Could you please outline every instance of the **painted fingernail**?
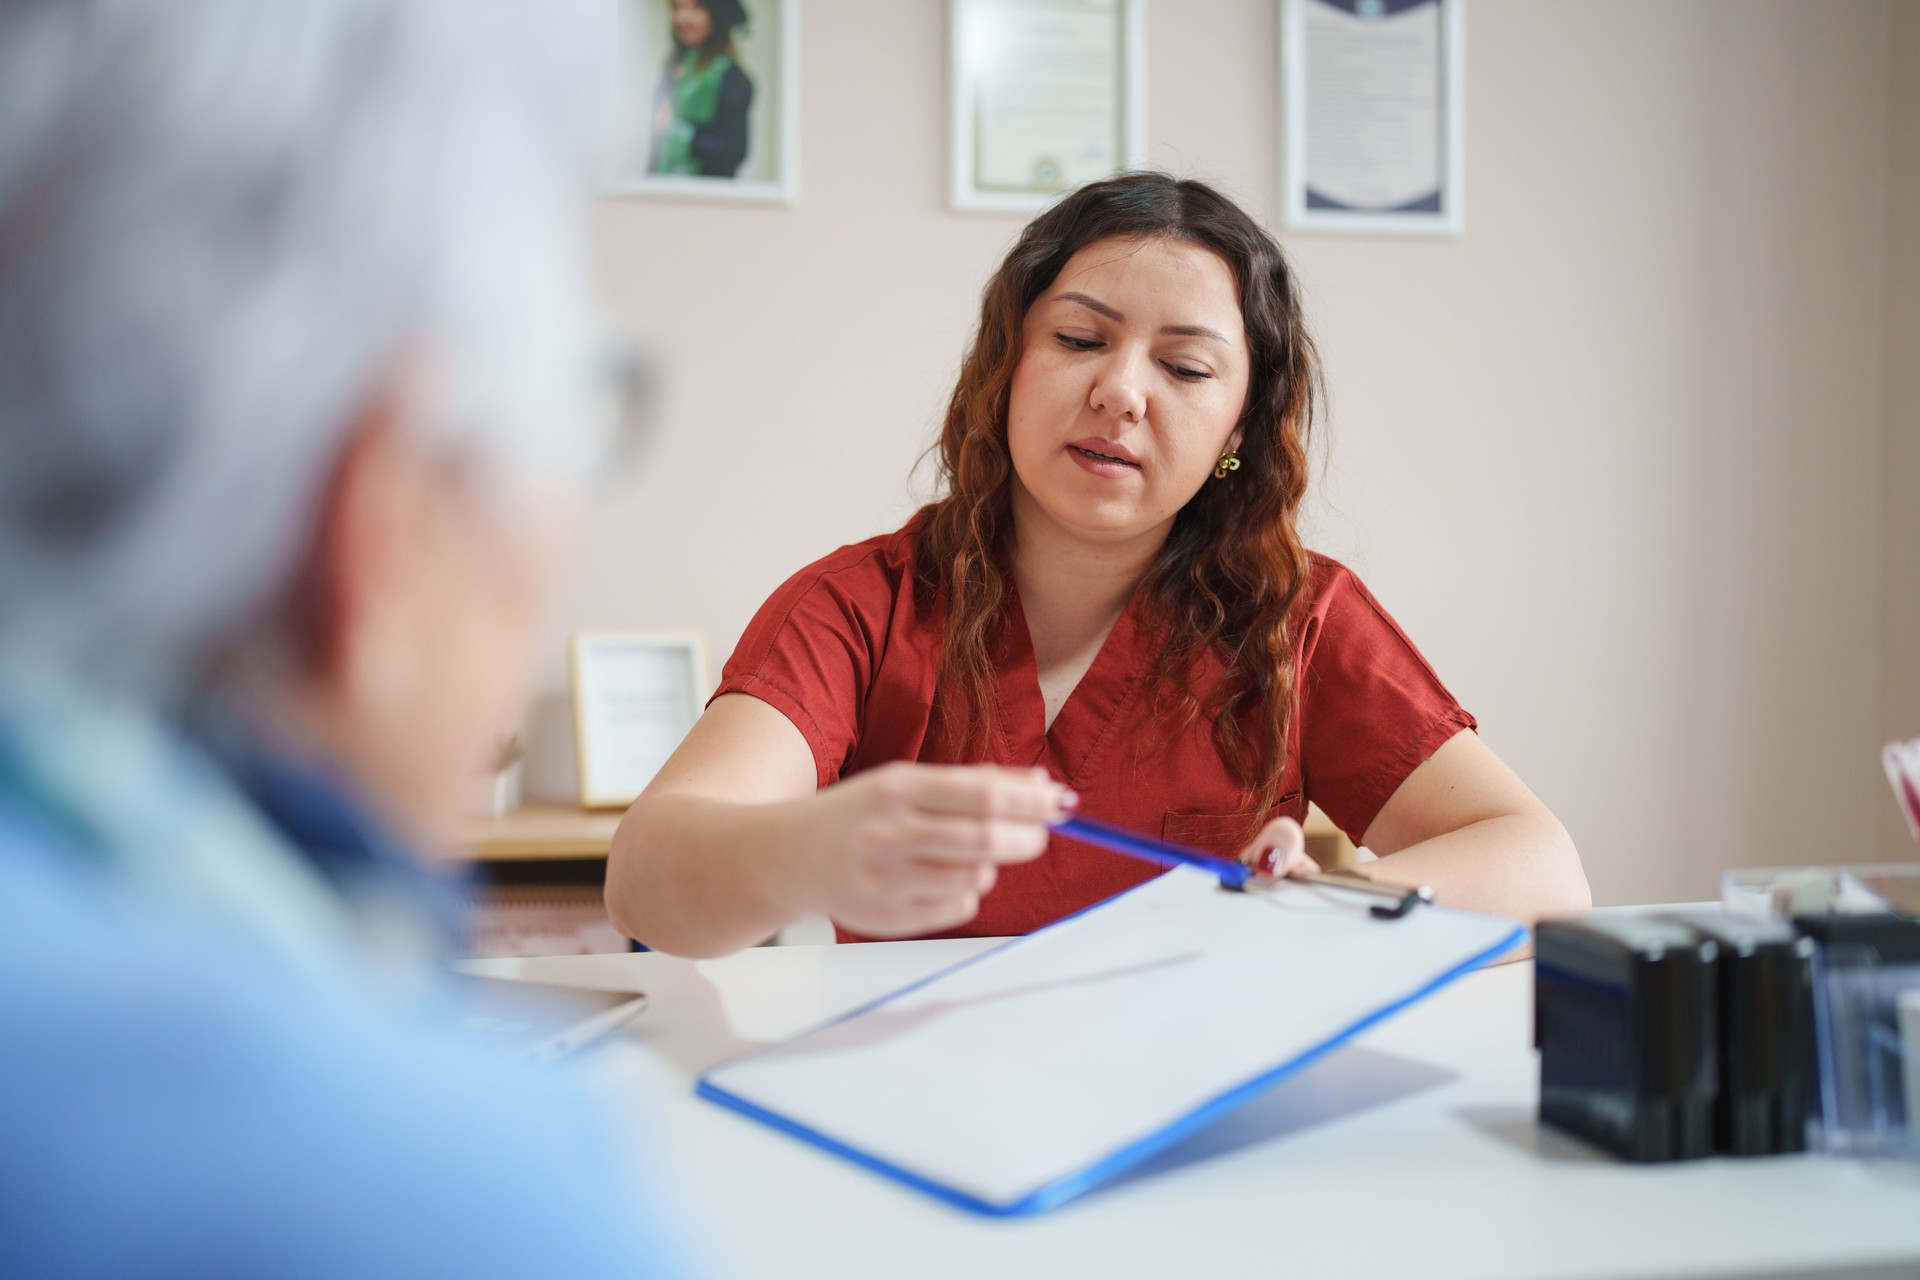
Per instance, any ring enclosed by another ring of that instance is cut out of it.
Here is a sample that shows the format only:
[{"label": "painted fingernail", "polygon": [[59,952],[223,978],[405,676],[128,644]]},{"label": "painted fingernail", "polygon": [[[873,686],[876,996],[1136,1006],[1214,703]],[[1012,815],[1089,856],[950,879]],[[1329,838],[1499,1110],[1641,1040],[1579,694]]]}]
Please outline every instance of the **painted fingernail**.
[{"label": "painted fingernail", "polygon": [[1277,848],[1269,848],[1261,853],[1258,859],[1258,865],[1261,874],[1271,877],[1278,877],[1280,862],[1280,856]]}]

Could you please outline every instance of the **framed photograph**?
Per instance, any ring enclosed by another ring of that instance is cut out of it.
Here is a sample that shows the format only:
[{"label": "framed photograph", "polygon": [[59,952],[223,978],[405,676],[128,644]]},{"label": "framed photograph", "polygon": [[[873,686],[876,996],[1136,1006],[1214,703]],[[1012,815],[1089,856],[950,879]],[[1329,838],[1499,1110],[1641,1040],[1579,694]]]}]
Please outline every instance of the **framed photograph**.
[{"label": "framed photograph", "polygon": [[1452,236],[1464,231],[1464,59],[1465,0],[1281,0],[1281,35],[1284,210],[1287,227],[1297,230]]},{"label": "framed photograph", "polygon": [[950,0],[950,204],[955,210],[1024,213],[1040,210],[1068,191],[1145,162],[1145,0]]},{"label": "framed photograph", "polygon": [[678,197],[791,204],[797,196],[799,94],[800,0],[608,0],[616,6],[609,106],[613,119],[609,194]]},{"label": "framed photograph", "polygon": [[586,632],[572,637],[570,660],[580,799],[583,808],[624,807],[643,790],[699,718],[708,689],[702,642],[694,635],[629,632]]}]

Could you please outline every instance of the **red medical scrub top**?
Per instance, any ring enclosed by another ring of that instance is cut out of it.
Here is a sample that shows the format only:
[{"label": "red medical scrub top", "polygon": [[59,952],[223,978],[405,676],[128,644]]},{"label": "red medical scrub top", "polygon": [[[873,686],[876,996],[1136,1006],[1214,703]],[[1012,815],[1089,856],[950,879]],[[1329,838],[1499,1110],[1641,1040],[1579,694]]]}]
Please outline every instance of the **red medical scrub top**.
[{"label": "red medical scrub top", "polygon": [[[793,576],[759,609],[725,667],[717,693],[750,694],[784,713],[812,748],[820,787],[896,759],[955,764],[963,759],[942,729],[935,696],[944,610],[916,607],[911,558],[915,521],[905,529],[836,551]],[[1143,679],[1158,651],[1154,630],[1129,606],[1048,729],[1033,648],[1016,597],[999,648],[999,716],[986,759],[1009,766],[1041,766],[1080,794],[1080,812],[1092,818],[1233,857],[1258,824],[1213,742],[1210,720],[1203,716],[1171,740],[1151,720]],[[1309,798],[1357,842],[1405,778],[1459,730],[1477,728],[1410,641],[1351,571],[1330,559],[1314,555],[1305,599],[1286,772],[1264,815],[1303,817]],[[1055,836],[1046,854],[1030,862],[1004,867],[974,921],[940,936],[1000,936],[1026,933],[1160,874],[1153,865]],[[1203,675],[1216,680],[1225,669],[1211,658]]]}]

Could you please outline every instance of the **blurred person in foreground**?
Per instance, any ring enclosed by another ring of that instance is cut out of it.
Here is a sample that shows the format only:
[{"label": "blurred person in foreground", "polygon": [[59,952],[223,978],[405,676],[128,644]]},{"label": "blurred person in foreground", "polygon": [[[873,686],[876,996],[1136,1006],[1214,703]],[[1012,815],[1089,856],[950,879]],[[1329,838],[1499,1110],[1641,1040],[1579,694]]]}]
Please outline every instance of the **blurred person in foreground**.
[{"label": "blurred person in foreground", "polygon": [[582,244],[594,157],[591,6],[432,0],[11,1],[0,8],[0,1196],[0,1274],[27,1276],[635,1275],[667,1269],[609,1125],[565,1079],[493,1060],[463,1040],[441,964],[452,940],[453,886],[407,850],[445,837],[518,705],[547,583],[564,561],[585,486],[612,463]]}]

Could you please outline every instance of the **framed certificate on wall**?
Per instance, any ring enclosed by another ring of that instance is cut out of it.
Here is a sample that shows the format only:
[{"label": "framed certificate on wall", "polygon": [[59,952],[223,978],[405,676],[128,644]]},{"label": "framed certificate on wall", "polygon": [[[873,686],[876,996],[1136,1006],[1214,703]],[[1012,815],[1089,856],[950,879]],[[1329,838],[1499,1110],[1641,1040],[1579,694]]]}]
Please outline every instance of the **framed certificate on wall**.
[{"label": "framed certificate on wall", "polygon": [[570,656],[580,801],[586,808],[625,807],[641,792],[681,742],[700,716],[708,688],[701,640],[694,635],[635,632],[585,632],[573,636]]},{"label": "framed certificate on wall", "polygon": [[1066,192],[1142,163],[1145,133],[1144,0],[950,0],[950,205],[957,210],[1028,213],[1045,207]]},{"label": "framed certificate on wall", "polygon": [[1283,191],[1286,224],[1294,230],[1457,236],[1464,231],[1463,54],[1465,0],[1281,0]]}]

